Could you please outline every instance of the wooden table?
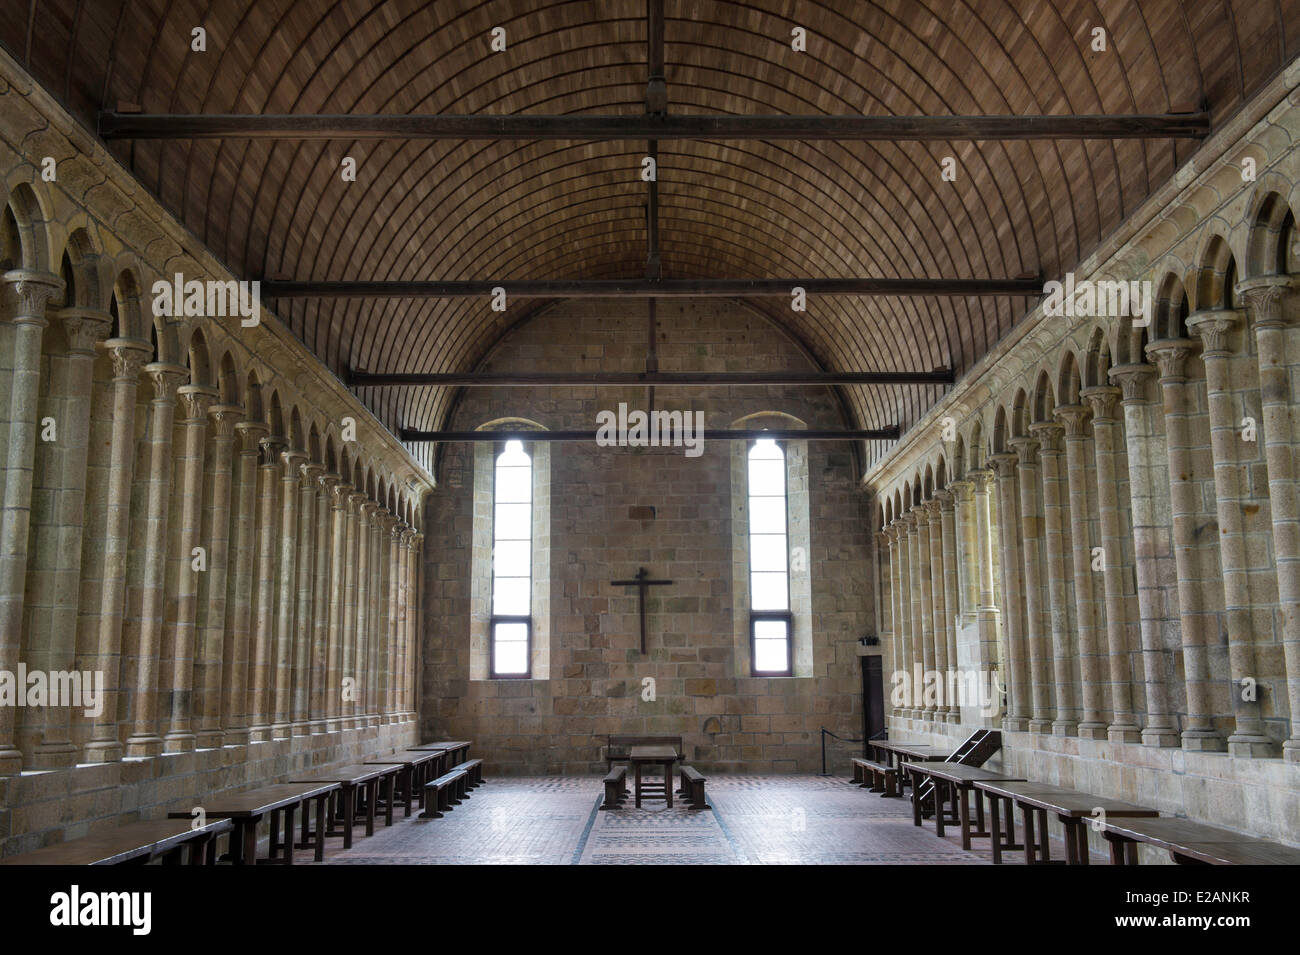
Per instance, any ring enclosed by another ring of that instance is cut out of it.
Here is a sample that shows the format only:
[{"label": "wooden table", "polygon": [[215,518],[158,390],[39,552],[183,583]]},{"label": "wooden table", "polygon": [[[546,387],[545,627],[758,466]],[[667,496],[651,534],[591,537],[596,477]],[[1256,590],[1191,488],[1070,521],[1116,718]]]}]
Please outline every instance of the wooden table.
[{"label": "wooden table", "polygon": [[[936,834],[941,838],[944,834],[944,812],[945,792],[951,789],[959,816],[962,833],[962,849],[970,850],[972,837],[993,837],[993,832],[985,828],[982,793],[974,788],[977,781],[1024,781],[1024,777],[1007,775],[983,768],[948,762],[914,761],[905,764],[905,770],[914,775],[912,796],[914,825],[921,826],[921,807],[915,778],[925,774],[934,780]],[[998,846],[996,850],[1020,848],[1014,841],[1014,822],[1004,843]],[[971,828],[970,795],[975,790],[976,828]]]},{"label": "wooden table", "polygon": [[908,759],[920,761],[940,761],[946,759],[953,751],[949,748],[940,748],[927,744],[903,741],[871,740],[867,744],[882,753],[884,762],[891,766]]},{"label": "wooden table", "polygon": [[1115,822],[1107,822],[1103,833],[1109,844],[1112,864],[1123,865],[1137,864],[1136,846],[1139,841],[1169,851],[1174,862],[1181,864],[1221,864],[1300,865],[1300,849],[1293,848],[1185,819],[1171,818],[1128,818]]},{"label": "wooden table", "polygon": [[[1024,851],[1027,864],[1051,864],[1046,821],[1046,812],[1053,812],[1065,827],[1066,864],[1088,864],[1087,822],[1097,810],[1103,811],[1107,819],[1129,817],[1158,817],[1158,811],[1122,801],[1058,787],[1045,783],[1019,782],[976,781],[974,785],[991,796],[991,817],[994,834],[994,862],[1001,862],[997,844],[998,822],[996,799],[1002,798],[1021,807],[1024,824]],[[1036,813],[1040,830],[1036,844],[1034,828]]]},{"label": "wooden table", "polygon": [[399,774],[403,781],[404,805],[404,816],[409,817],[412,811],[413,800],[422,810],[424,806],[423,783],[429,779],[435,778],[444,772],[447,753],[440,747],[422,750],[408,750],[391,755],[363,761],[363,765],[397,765],[401,767]]},{"label": "wooden table", "polygon": [[[334,828],[335,806],[331,805],[328,816],[330,828],[316,832],[317,841],[325,836],[342,835],[344,849],[351,848],[357,795],[362,793],[365,803],[366,836],[373,836],[379,783],[386,782],[386,826],[393,825],[394,780],[403,767],[400,763],[351,765],[332,770],[320,770],[289,781],[299,783],[337,783],[340,787],[337,796],[331,796],[331,804],[338,800],[342,818],[342,828]],[[302,822],[302,836],[298,848],[316,847],[317,843],[309,839],[309,817],[304,812]]]},{"label": "wooden table", "polygon": [[439,775],[465,760],[472,741],[437,741],[410,747],[409,750],[417,752],[437,750],[442,751],[447,755],[447,761]]},{"label": "wooden table", "polygon": [[[633,766],[635,774],[635,806],[640,809],[644,794],[645,798],[656,799],[663,798],[668,808],[673,807],[673,789],[672,785],[673,765],[679,758],[676,748],[669,745],[632,746],[629,751],[629,761]],[[643,783],[642,769],[645,764],[662,765],[664,776],[662,785],[655,783]]]},{"label": "wooden table", "polygon": [[186,818],[175,818],[127,823],[98,833],[49,846],[0,861],[0,865],[113,865],[128,863],[143,864],[161,856],[163,864],[180,864],[183,847],[189,847],[189,865],[215,864],[217,836],[233,831],[234,825],[230,819],[214,819],[196,828],[188,814]]},{"label": "wooden table", "polygon": [[[323,832],[325,827],[326,804],[331,794],[340,788],[337,782],[323,783],[284,783],[249,791],[212,795],[202,806],[207,817],[213,819],[231,819],[236,830],[231,838],[231,862],[236,865],[256,864],[257,826],[268,813],[271,818],[270,840],[267,859],[261,862],[293,865],[293,814],[299,806],[310,800],[316,800],[317,831]],[[323,840],[318,840],[316,847],[316,861],[323,859]],[[192,818],[189,811],[169,813],[169,818]],[[280,839],[281,815],[284,819],[285,839]]]}]

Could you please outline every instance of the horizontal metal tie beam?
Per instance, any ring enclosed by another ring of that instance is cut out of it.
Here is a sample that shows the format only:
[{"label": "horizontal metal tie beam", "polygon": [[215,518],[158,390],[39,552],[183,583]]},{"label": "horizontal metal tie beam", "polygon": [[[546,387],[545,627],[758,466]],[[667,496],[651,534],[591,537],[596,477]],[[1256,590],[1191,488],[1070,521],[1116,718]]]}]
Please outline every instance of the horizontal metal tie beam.
[{"label": "horizontal metal tie beam", "polygon": [[[597,432],[585,430],[527,431],[422,431],[411,429],[400,429],[400,440],[408,442],[488,442],[512,440],[535,442],[572,442],[585,441],[596,442]],[[874,440],[892,440],[899,437],[900,431],[897,426],[881,429],[854,430],[748,429],[703,430],[703,440],[723,441],[768,439],[787,440],[831,440],[835,441]]]},{"label": "horizontal metal tie beam", "polygon": [[964,116],[826,115],[576,115],[228,114],[151,114],[101,110],[98,123],[99,135],[106,140],[145,139],[298,139],[601,140],[727,140],[934,141],[1205,138],[1211,130],[1208,112],[1099,115],[968,115]]},{"label": "horizontal metal tie beam", "polygon": [[416,387],[420,386],[461,387],[663,386],[672,387],[745,386],[825,386],[848,385],[950,384],[956,379],[952,369],[936,369],[929,372],[668,372],[448,373],[371,373],[346,370],[342,380],[350,387]]},{"label": "horizontal metal tie beam", "polygon": [[530,298],[601,298],[790,297],[794,288],[802,288],[809,295],[909,296],[1042,296],[1044,287],[1041,278],[987,279],[907,278],[784,278],[780,279],[574,280],[361,281],[332,281],[265,280],[259,289],[263,299],[308,298],[408,298],[488,296],[503,288],[507,297]]}]

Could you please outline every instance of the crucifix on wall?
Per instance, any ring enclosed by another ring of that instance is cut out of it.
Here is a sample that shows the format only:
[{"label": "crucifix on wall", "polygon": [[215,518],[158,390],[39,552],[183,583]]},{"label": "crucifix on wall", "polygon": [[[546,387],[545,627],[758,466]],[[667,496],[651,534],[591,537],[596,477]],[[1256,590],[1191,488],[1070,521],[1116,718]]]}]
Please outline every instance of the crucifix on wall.
[{"label": "crucifix on wall", "polygon": [[648,578],[648,572],[645,568],[640,567],[634,579],[610,581],[613,586],[634,586],[638,588],[638,594],[640,625],[640,648],[643,656],[646,652],[646,605],[647,587],[652,586],[673,584],[672,580],[656,580]]}]

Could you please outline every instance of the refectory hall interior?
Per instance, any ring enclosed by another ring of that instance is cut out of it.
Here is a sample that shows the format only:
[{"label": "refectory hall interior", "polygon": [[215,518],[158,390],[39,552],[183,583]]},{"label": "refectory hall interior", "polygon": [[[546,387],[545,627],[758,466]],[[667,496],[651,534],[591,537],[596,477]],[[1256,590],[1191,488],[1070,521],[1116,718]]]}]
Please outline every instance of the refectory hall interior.
[{"label": "refectory hall interior", "polygon": [[0,8],[0,863],[1038,864],[1300,863],[1300,0],[1114,0],[1106,3],[718,0],[344,0],[33,0]]}]

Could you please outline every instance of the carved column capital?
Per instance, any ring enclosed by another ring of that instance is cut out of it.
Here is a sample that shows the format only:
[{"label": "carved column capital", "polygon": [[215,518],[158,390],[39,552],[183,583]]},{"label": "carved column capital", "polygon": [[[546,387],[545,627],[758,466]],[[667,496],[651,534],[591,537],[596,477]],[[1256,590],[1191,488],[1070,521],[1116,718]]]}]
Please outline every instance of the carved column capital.
[{"label": "carved column capital", "polygon": [[999,481],[1007,481],[1015,477],[1017,467],[1019,463],[1019,455],[1013,452],[1001,452],[989,456],[988,463]]},{"label": "carved column capital", "polygon": [[324,470],[324,466],[317,462],[307,461],[299,466],[302,487],[305,489],[313,489],[317,486],[318,481]]},{"label": "carved column capital", "polygon": [[307,460],[308,456],[305,451],[286,447],[278,456],[283,469],[283,479],[287,482],[297,481],[300,464]]},{"label": "carved column capital", "polygon": [[936,506],[936,510],[932,514],[950,513],[954,511],[954,497],[953,492],[949,489],[939,489],[934,492],[934,499]]},{"label": "carved column capital", "polygon": [[37,325],[42,328],[46,327],[45,308],[50,298],[64,290],[64,282],[60,277],[52,273],[22,269],[6,271],[0,279],[15,302],[14,313],[11,319],[15,324]]},{"label": "carved column capital", "polygon": [[155,389],[155,401],[172,401],[180,382],[188,377],[188,369],[179,365],[163,362],[152,362],[144,366],[144,370],[150,379]]},{"label": "carved column capital", "polygon": [[344,511],[347,507],[352,495],[353,490],[352,486],[336,478],[337,482],[329,490],[333,496],[332,505],[332,510]]},{"label": "carved column capital", "polygon": [[85,308],[71,307],[60,309],[57,315],[58,322],[67,337],[70,353],[93,358],[98,343],[106,339],[111,330],[112,324],[112,317],[108,312]]},{"label": "carved column capital", "polygon": [[1065,426],[1055,421],[1040,421],[1029,424],[1028,429],[1032,436],[1038,440],[1040,447],[1040,452],[1043,456],[1060,454],[1062,450],[1061,438],[1067,433]]},{"label": "carved column capital", "polygon": [[1185,381],[1185,367],[1187,359],[1196,353],[1196,344],[1192,339],[1178,338],[1176,339],[1163,339],[1152,342],[1146,346],[1146,353],[1158,366],[1161,383]]},{"label": "carved column capital", "polygon": [[341,480],[339,475],[327,472],[319,475],[317,479],[318,486],[327,499],[332,498],[332,490]]},{"label": "carved column capital", "polygon": [[152,346],[148,341],[131,338],[113,338],[104,342],[102,346],[108,353],[113,365],[114,381],[127,382],[137,382],[140,373],[152,356]]},{"label": "carved column capital", "polygon": [[1148,383],[1158,374],[1152,365],[1142,362],[1113,366],[1108,373],[1111,381],[1117,383],[1121,390],[1123,402],[1148,401]]},{"label": "carved column capital", "polygon": [[1282,304],[1287,300],[1294,301],[1300,286],[1300,277],[1289,275],[1269,275],[1244,280],[1235,286],[1236,295],[1253,311],[1255,328],[1283,327],[1289,323],[1289,317]]},{"label": "carved column capital", "polygon": [[993,484],[995,479],[995,472],[990,468],[981,468],[979,469],[972,469],[967,472],[968,477],[970,478],[976,494],[987,493]]},{"label": "carved column capital", "polygon": [[209,387],[197,385],[182,385],[177,390],[177,395],[185,409],[185,416],[183,420],[187,423],[202,423],[206,421],[208,411],[218,400],[220,396],[218,391]]},{"label": "carved column capital", "polygon": [[237,425],[241,423],[244,413],[243,408],[235,405],[215,404],[208,408],[208,415],[211,420],[214,435],[219,438],[229,438],[234,436]]},{"label": "carved column capital", "polygon": [[1034,466],[1037,462],[1037,454],[1040,443],[1036,438],[1028,436],[1018,436],[1010,439],[1007,443],[1012,447],[1020,465],[1025,466]]},{"label": "carved column capital", "polygon": [[1100,385],[1082,389],[1079,394],[1090,406],[1094,422],[1098,423],[1116,420],[1116,410],[1122,391],[1121,387]]},{"label": "carved column capital", "polygon": [[949,483],[948,488],[955,502],[965,505],[969,503],[973,500],[973,496],[975,484],[969,475],[965,479],[953,481]]},{"label": "carved column capital", "polygon": [[409,546],[414,553],[418,553],[424,539],[424,535],[420,531],[416,531],[411,535]]},{"label": "carved column capital", "polygon": [[275,467],[282,451],[287,448],[287,442],[282,436],[274,435],[268,435],[261,438],[259,442],[261,457],[260,467]]},{"label": "carved column capital", "polygon": [[1233,352],[1228,343],[1228,338],[1231,331],[1242,323],[1245,314],[1241,311],[1225,309],[1199,310],[1191,314],[1186,321],[1187,326],[1202,339],[1202,357],[1227,357]]},{"label": "carved column capital", "polygon": [[368,500],[367,496],[363,493],[357,491],[353,488],[347,499],[347,505],[350,514],[360,515],[363,504]]},{"label": "carved column capital", "polygon": [[264,422],[256,420],[237,422],[235,429],[240,441],[240,454],[257,454],[260,450],[260,442],[269,432],[269,428]]},{"label": "carved column capital", "polygon": [[403,537],[406,531],[406,527],[399,518],[394,517],[393,521],[388,530],[391,541],[400,545]]},{"label": "carved column capital", "polygon": [[929,518],[927,506],[928,502],[923,502],[912,507],[910,513],[913,526],[918,529],[928,526]]}]

